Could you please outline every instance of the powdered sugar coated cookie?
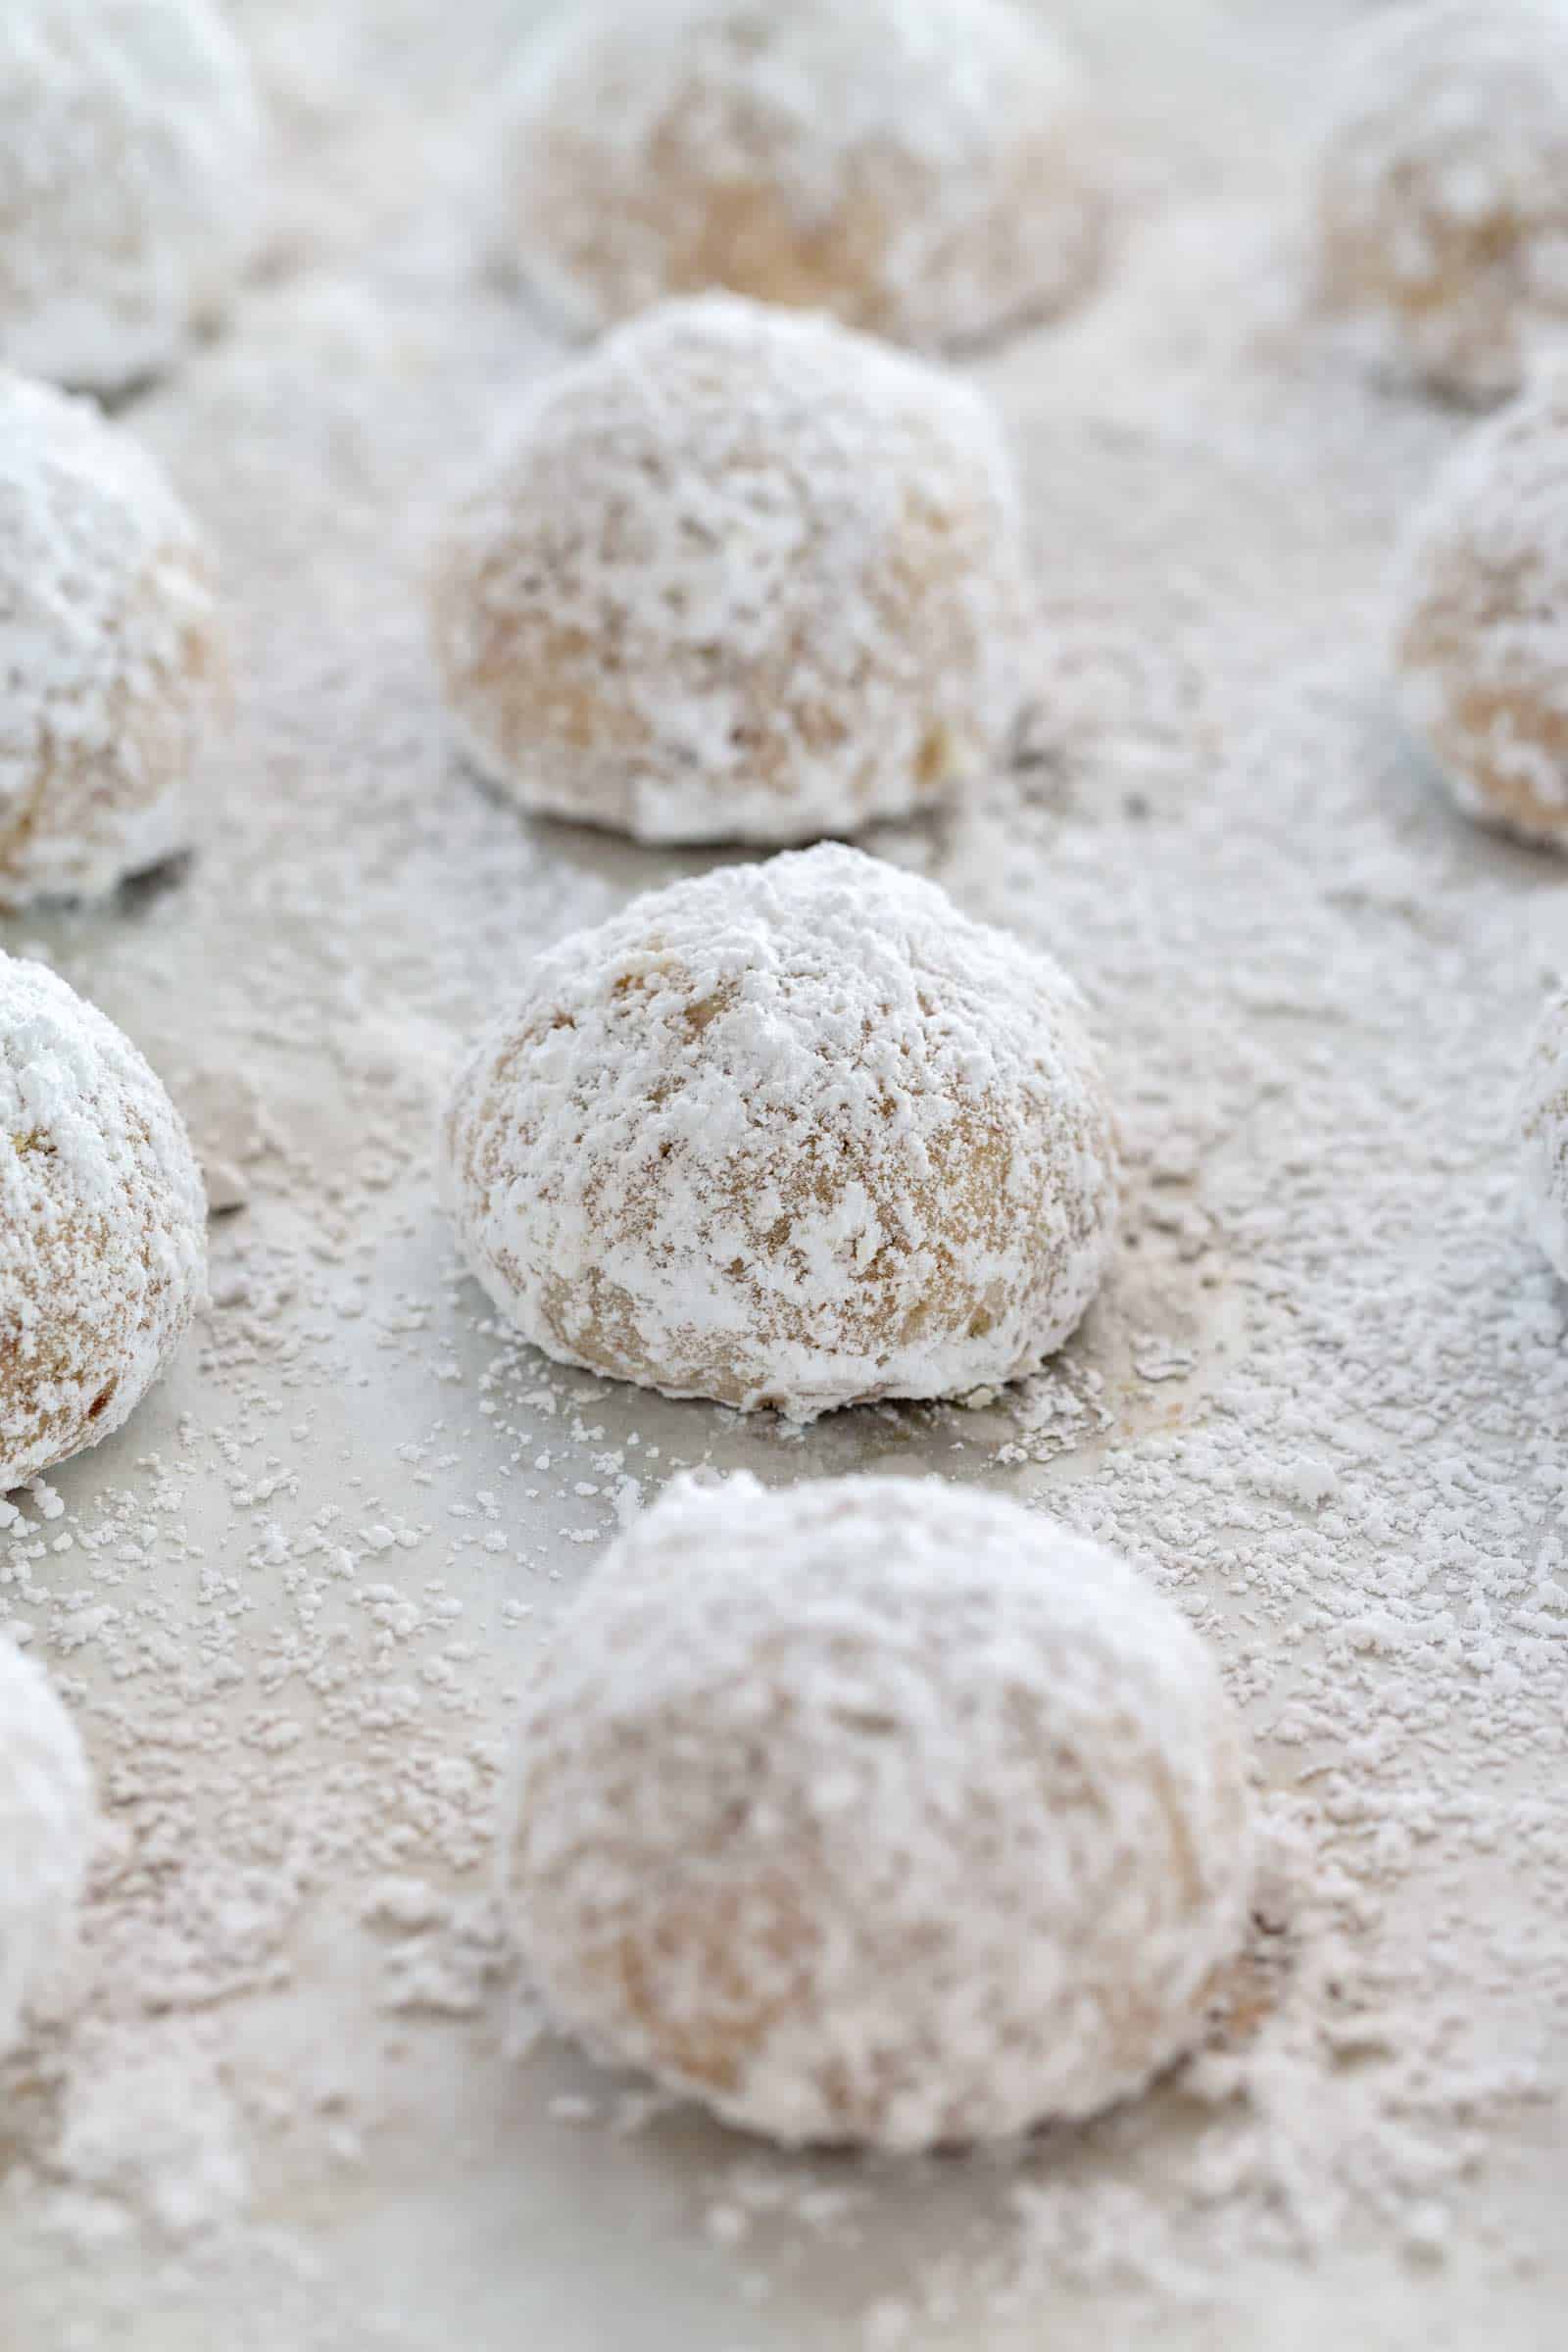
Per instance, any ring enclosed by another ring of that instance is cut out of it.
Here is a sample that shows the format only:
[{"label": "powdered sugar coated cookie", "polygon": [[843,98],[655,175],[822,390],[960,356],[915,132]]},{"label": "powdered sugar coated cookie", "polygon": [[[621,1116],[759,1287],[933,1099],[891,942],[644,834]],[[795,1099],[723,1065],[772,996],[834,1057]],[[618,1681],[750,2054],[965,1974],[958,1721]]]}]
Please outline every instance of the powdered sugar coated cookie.
[{"label": "powdered sugar coated cookie", "polygon": [[808,1419],[832,1407],[880,1396],[941,1397],[1018,1376],[1062,1343],[1094,1298],[1110,1250],[1117,1190],[1112,1117],[1073,986],[1051,960],[961,915],[934,885],[834,845],[676,884],[545,952],[461,1071],[445,1123],[444,1184],[468,1262],[517,1327],[551,1355],[664,1391]]},{"label": "powdered sugar coated cookie", "polygon": [[1013,477],[992,411],[977,393],[941,369],[834,325],[720,296],[652,312],[539,390],[501,464],[488,468],[444,534],[431,591],[434,642],[450,705],[477,763],[527,808],[621,828],[644,840],[797,842],[910,813],[957,788],[998,758],[1017,710],[1025,593]]},{"label": "powdered sugar coated cookie", "polygon": [[170,365],[193,329],[220,311],[244,257],[256,207],[261,125],[246,56],[212,0],[8,0],[0,15],[0,361],[80,389],[112,392]]},{"label": "powdered sugar coated cookie", "polygon": [[1137,2089],[1200,2036],[1206,1996],[1244,1936],[1250,1875],[1249,1795],[1239,1730],[1207,1653],[1172,1607],[1106,1550],[1004,1500],[929,1482],[858,1477],[768,1493],[745,1476],[714,1489],[680,1483],[618,1543],[563,1623],[525,1697],[509,1891],[525,1959],[559,2017],[618,2062],[640,2064],[736,2123],[789,2141],[851,2140],[901,2150],[981,2139],[1093,2112]]},{"label": "powdered sugar coated cookie", "polygon": [[1463,399],[1487,403],[1517,388],[1536,348],[1568,332],[1568,14],[1556,0],[1441,0],[1439,5],[1396,8],[1356,38],[1345,53],[1330,123],[1316,163],[1316,228],[1322,291],[1330,308],[1348,320],[1375,365]]},{"label": "powdered sugar coated cookie", "polygon": [[1521,1141],[1520,1180],[1522,1204],[1531,1232],[1558,1274],[1568,1281],[1568,993],[1557,997],[1545,1009],[1534,1038],[1521,1099],[1519,1118]]},{"label": "powdered sugar coated cookie", "polygon": [[206,1270],[205,1199],[188,1139],[165,1089],[138,1051],[107,1017],[44,966],[0,956],[0,1494],[119,1429],[171,1359],[204,1293]]},{"label": "powdered sugar coated cookie", "polygon": [[206,734],[225,675],[204,548],[196,528],[157,466],[125,431],[51,388],[0,371],[0,909],[50,898],[95,899],[182,847],[188,837],[182,788]]},{"label": "powdered sugar coated cookie", "polygon": [[0,2055],[17,2037],[24,2006],[45,1994],[64,1955],[86,1872],[92,1840],[93,1805],[89,1773],[74,1725],[44,1674],[0,1632]]},{"label": "powdered sugar coated cookie", "polygon": [[1554,368],[1525,396],[1476,431],[1448,463],[1407,532],[1396,575],[1394,663],[1402,710],[1468,814],[1529,839],[1568,848],[1568,375]]},{"label": "powdered sugar coated cookie", "polygon": [[594,330],[665,297],[721,287],[771,302],[831,312],[852,324],[924,347],[964,344],[1059,308],[1079,293],[1097,269],[1103,206],[1102,135],[1078,69],[1043,24],[1001,0],[797,0],[782,9],[751,0],[597,0],[565,11],[526,54],[510,109],[504,174],[503,250],[570,320]]}]

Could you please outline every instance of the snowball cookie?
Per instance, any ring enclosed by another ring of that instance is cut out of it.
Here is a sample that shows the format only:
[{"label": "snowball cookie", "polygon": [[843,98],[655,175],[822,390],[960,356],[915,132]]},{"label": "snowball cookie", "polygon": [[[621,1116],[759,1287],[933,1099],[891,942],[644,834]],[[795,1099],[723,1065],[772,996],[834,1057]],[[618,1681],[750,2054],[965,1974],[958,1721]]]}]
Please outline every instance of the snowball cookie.
[{"label": "snowball cookie", "polygon": [[64,1958],[91,1852],[94,1811],[88,1769],[74,1726],[45,1675],[0,1632],[0,2057],[15,2044],[24,2004],[43,1993]]},{"label": "snowball cookie", "polygon": [[1557,1273],[1568,1281],[1568,994],[1562,994],[1546,1008],[1536,1034],[1525,1078],[1519,1115],[1521,1141],[1520,1199],[1532,1234]]},{"label": "snowball cookie", "polygon": [[192,330],[218,314],[245,256],[261,160],[259,117],[246,56],[211,0],[5,0],[0,10],[0,362],[82,389],[111,393],[168,366]]},{"label": "snowball cookie", "polygon": [[662,1390],[807,1419],[860,1399],[955,1396],[1025,1373],[1068,1337],[1096,1293],[1111,1245],[1117,1187],[1113,1122],[1073,986],[1054,963],[1004,934],[965,919],[934,885],[837,845],[677,883],[535,957],[514,1000],[462,1068],[445,1123],[444,1187],[469,1265],[520,1331],[553,1357]]},{"label": "snowball cookie", "polygon": [[1322,286],[1328,305],[1348,318],[1375,364],[1454,397],[1487,403],[1518,387],[1535,345],[1568,326],[1568,17],[1559,0],[1440,0],[1440,4],[1396,9],[1360,35],[1346,55],[1337,107],[1317,162],[1317,227]]},{"label": "snowball cookie", "polygon": [[0,955],[0,1494],[118,1430],[168,1363],[206,1290],[206,1235],[204,1191],[183,1126],[160,1081],[137,1050],[108,1018],[45,967]]},{"label": "snowball cookie", "polygon": [[722,287],[779,305],[827,311],[854,325],[923,347],[966,344],[1059,309],[1082,291],[1098,267],[1103,213],[1103,138],[1077,68],[1041,22],[998,0],[581,0],[566,7],[526,54],[511,102],[503,161],[503,252],[572,324],[591,332],[667,296]]},{"label": "snowball cookie", "polygon": [[474,761],[525,808],[619,828],[644,841],[793,843],[912,813],[985,769],[1002,752],[1021,700],[1023,569],[1013,478],[995,418],[981,395],[941,370],[824,321],[713,296],[650,313],[540,389],[508,455],[466,501],[438,551],[432,593],[433,640],[450,704]]},{"label": "snowball cookie", "polygon": [[1139,2088],[1200,2037],[1217,1973],[1242,1945],[1250,1887],[1250,1797],[1239,1727],[1206,1651],[1179,1614],[1111,1553],[1006,1500],[925,1481],[853,1477],[769,1493],[744,1475],[718,1488],[680,1483],[617,1544],[566,1617],[524,1697],[509,1888],[526,1963],[561,2020],[610,2055],[705,2099],[727,2120],[788,2141],[859,2141],[897,2150],[978,2140],[1094,2112]]},{"label": "snowball cookie", "polygon": [[1473,434],[1446,466],[1406,535],[1396,576],[1394,665],[1402,710],[1411,728],[1433,754],[1460,806],[1471,815],[1532,840],[1568,848],[1568,376],[1554,372]]},{"label": "snowball cookie", "polygon": [[200,535],[153,461],[129,436],[87,405],[0,369],[0,910],[14,910],[42,899],[102,897],[127,876],[157,864],[187,840],[181,789],[209,725],[225,675]]}]

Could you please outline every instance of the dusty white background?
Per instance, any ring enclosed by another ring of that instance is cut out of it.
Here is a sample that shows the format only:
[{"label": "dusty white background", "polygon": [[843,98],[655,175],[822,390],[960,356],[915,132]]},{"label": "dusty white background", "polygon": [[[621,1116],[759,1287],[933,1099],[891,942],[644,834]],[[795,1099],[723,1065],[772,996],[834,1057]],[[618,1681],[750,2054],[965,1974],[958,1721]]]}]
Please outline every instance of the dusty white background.
[{"label": "dusty white background", "polygon": [[[453,1053],[532,946],[694,864],[520,822],[452,759],[423,657],[416,586],[430,517],[533,371],[560,359],[547,323],[485,281],[472,221],[490,91],[527,8],[492,0],[243,0],[279,122],[269,254],[223,337],[124,416],[168,463],[220,548],[236,641],[237,729],[200,782],[199,852],[185,879],[108,913],[4,925],[106,1004],[165,1070],[237,1210],[214,1226],[214,1313],[131,1428],[59,1475],[0,1536],[0,1616],[51,1663],[92,1742],[109,1819],[73,2012],[0,2075],[0,2345],[23,2347],[698,2347],[712,2352],[1115,2344],[1548,2345],[1561,2339],[1559,2068],[1568,2042],[1563,1831],[1565,1302],[1511,1215],[1508,1106],[1530,1021],[1568,957],[1560,864],[1482,838],[1450,814],[1388,719],[1376,633],[1390,537],[1464,419],[1363,384],[1309,312],[1296,167],[1341,0],[1064,0],[1113,120],[1126,220],[1109,284],[1082,316],[978,363],[1019,448],[1043,590],[1038,713],[1017,767],[940,825],[875,843],[1054,951],[1085,983],[1123,1105],[1134,1162],[1125,1250],[1105,1298],[1058,1370],[988,1411],[870,1411],[795,1436],[557,1373],[505,1341],[457,1268],[428,1186],[429,1127]],[[486,1894],[508,1695],[549,1618],[628,1508],[699,1460],[784,1477],[889,1464],[1001,1484],[1122,1544],[1211,1634],[1254,1728],[1281,1855],[1255,1955],[1215,2052],[1137,2111],[1000,2158],[894,2170],[772,2156],[539,2039]]]}]

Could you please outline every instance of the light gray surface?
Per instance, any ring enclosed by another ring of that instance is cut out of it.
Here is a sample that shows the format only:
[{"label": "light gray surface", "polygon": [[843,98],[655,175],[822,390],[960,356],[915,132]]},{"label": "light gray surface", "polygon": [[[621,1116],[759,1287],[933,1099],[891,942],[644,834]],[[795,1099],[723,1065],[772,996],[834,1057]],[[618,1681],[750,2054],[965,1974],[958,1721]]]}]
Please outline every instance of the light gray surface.
[{"label": "light gray surface", "polygon": [[[786,1477],[895,1464],[1063,1493],[1168,1428],[1203,1430],[1254,1340],[1297,1312],[1250,1248],[1211,1219],[1200,1250],[1152,1216],[1148,1162],[1135,1175],[1130,1251],[1069,1364],[1077,1394],[1099,1374],[1111,1426],[1048,1462],[997,1465],[1012,1413],[875,1413],[831,1420],[803,1438],[556,1374],[507,1349],[456,1269],[428,1186],[428,1125],[451,1054],[527,945],[692,864],[514,820],[450,760],[418,644],[416,554],[442,487],[550,348],[540,324],[475,280],[459,227],[476,106],[508,9],[344,13],[336,45],[287,47],[288,11],[252,7],[290,103],[282,244],[224,339],[127,418],[165,457],[221,542],[239,634],[240,732],[212,771],[201,857],[184,885],[102,917],[10,923],[5,945],[40,944],[155,1054],[214,1152],[243,1161],[249,1205],[215,1229],[216,1322],[127,1432],[58,1476],[67,1529],[93,1525],[105,1496],[151,1494],[158,1455],[180,1490],[123,1582],[104,1588],[119,1623],[83,1626],[81,1552],[36,1559],[15,1609],[80,1706],[108,1786],[139,1767],[151,1726],[199,1725],[167,1809],[192,1886],[220,1849],[276,1871],[292,1803],[320,1845],[277,1919],[282,1984],[157,2009],[97,1984],[98,2007],[172,2039],[171,2106],[196,2052],[219,2069],[255,2195],[205,2233],[95,2239],[14,2168],[0,2201],[9,2349],[388,2346],[720,2352],[879,2352],[877,2306],[907,2305],[909,2352],[1128,2343],[1545,2346],[1560,2339],[1559,2127],[1548,2105],[1489,2114],[1475,2169],[1441,2184],[1455,2221],[1442,2262],[1424,2262],[1352,2182],[1311,2260],[1271,2260],[1266,2228],[1192,2244],[1193,2299],[1150,2287],[1150,2229],[1209,2113],[1169,2092],[1137,2124],[1009,2160],[891,2173],[839,2160],[774,2160],[681,2110],[615,2131],[619,2085],[548,2042],[517,2064],[502,2054],[516,1998],[498,1968],[462,2015],[386,2008],[400,1938],[361,1923],[366,1887],[395,1867],[474,1905],[507,1691],[555,1607],[606,1541],[624,1473],[651,1491],[677,1459]],[[1050,602],[1102,614],[1132,716],[1093,775],[1058,761],[1063,856],[1102,823],[1107,894],[1139,841],[1094,796],[1137,789],[1171,828],[1223,825],[1217,753],[1259,722],[1261,658],[1194,684],[1169,619],[1185,599],[1258,620],[1277,602],[1282,661],[1330,664],[1341,606],[1359,631],[1394,514],[1459,427],[1414,407],[1378,412],[1325,371],[1320,477],[1299,413],[1279,473],[1260,424],[1300,334],[1295,257],[1268,218],[1289,213],[1292,140],[1338,9],[1248,0],[1073,9],[1122,128],[1133,214],[1117,281],[1094,313],[981,365],[1020,444]],[[1412,892],[1516,891],[1524,947],[1498,1017],[1517,1018],[1548,952],[1556,872],[1456,831],[1401,768]],[[887,846],[943,875],[977,911],[1003,913],[1057,887],[1038,829],[1013,843],[994,816]],[[1058,2201],[1138,2174],[1123,2273],[1030,2259],[1006,2201],[1015,2179]],[[428,1529],[384,1555],[350,1532],[356,1587],[381,1581],[419,1602],[419,1630],[390,1642],[341,1592],[305,1606],[297,1539],[325,1504],[344,1530]],[[279,1643],[309,1644],[331,1628],[350,1698],[416,1685],[419,1739],[345,1716],[325,1683],[265,1675]],[[1256,1035],[1388,1066],[1380,1034],[1258,995]],[[1200,1196],[1223,1200],[1267,1145],[1255,1105],[1229,1131],[1209,1104]],[[1456,1864],[1441,1901],[1530,1912],[1509,1855]],[[1470,1973],[1465,1999],[1533,2036],[1531,1977]],[[1438,1899],[1419,1872],[1392,1891],[1383,1928],[1419,1945],[1439,1931]],[[480,1797],[427,1814],[428,1770],[445,1755],[482,1764]],[[236,1684],[204,1680],[225,1643],[203,1575],[234,1579]],[[1254,1639],[1235,1579],[1199,1579],[1213,1626]],[[1119,983],[1071,936],[1053,940],[1107,1011]],[[724,2243],[737,2170],[762,2188],[743,2243]],[[1265,1777],[1304,1787],[1312,1751],[1264,1747]],[[1310,827],[1317,778],[1281,773],[1278,795]],[[1560,1765],[1526,1749],[1507,1768],[1527,1795]],[[1349,2087],[1326,2082],[1323,2133],[1343,2132]],[[1382,2108],[1366,2158],[1375,2173],[1398,2154]],[[1149,1378],[1150,1335],[1191,1369]],[[273,1766],[264,1738],[279,1712],[298,1730]],[[1232,310],[1240,315],[1233,417],[1224,364]],[[148,1805],[120,1787],[117,1809],[147,1838]],[[1179,992],[1193,975],[1174,945],[1158,985]],[[420,1684],[456,1633],[473,1653]],[[429,1605],[433,1578],[464,1610],[451,1627]],[[137,1647],[161,1617],[178,1660]],[[1180,2200],[1160,2264],[1183,2267]],[[1132,1096],[1151,1075],[1112,1040]],[[1463,927],[1443,973],[1465,986]],[[1452,1758],[1483,1731],[1454,1723]],[[406,1863],[384,1834],[410,1823]]]}]

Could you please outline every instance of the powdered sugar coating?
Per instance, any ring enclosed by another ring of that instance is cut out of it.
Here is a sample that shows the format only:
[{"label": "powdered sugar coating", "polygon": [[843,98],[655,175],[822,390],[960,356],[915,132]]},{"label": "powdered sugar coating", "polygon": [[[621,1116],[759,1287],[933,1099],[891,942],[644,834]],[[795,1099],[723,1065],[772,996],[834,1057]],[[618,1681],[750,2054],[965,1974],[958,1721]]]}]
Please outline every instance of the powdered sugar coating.
[{"label": "powdered sugar coating", "polygon": [[1486,403],[1516,390],[1537,348],[1568,331],[1568,22],[1559,0],[1441,0],[1439,5],[1396,8],[1356,38],[1345,56],[1333,117],[1317,162],[1317,238],[1323,290],[1331,307],[1348,318],[1375,364],[1463,399]]},{"label": "powdered sugar coating", "polygon": [[209,724],[223,672],[204,548],[189,517],[150,456],[86,404],[0,370],[0,909],[47,898],[96,898],[183,846],[187,836],[181,790]]},{"label": "powdered sugar coating", "polygon": [[167,1365],[203,1297],[206,1275],[205,1198],[185,1131],[164,1088],[141,1054],[109,1019],[44,966],[0,956],[0,1494],[119,1429]]},{"label": "powdered sugar coating", "polygon": [[1521,1204],[1532,1234],[1558,1274],[1568,1281],[1568,994],[1556,996],[1544,1012],[1533,1042],[1518,1109],[1521,1149],[1519,1167]]},{"label": "powdered sugar coating", "polygon": [[522,1333],[551,1355],[664,1391],[810,1419],[834,1407],[881,1396],[943,1396],[1016,1377],[1059,1346],[1082,1317],[1104,1271],[1116,1208],[1116,1154],[1110,1111],[1072,985],[1051,960],[961,915],[937,887],[845,847],[828,846],[674,884],[536,957],[516,998],[461,1069],[444,1127],[444,1185],[468,1263]]},{"label": "powdered sugar coating", "polygon": [[944,371],[834,325],[722,296],[663,307],[627,326],[534,396],[504,462],[489,470],[452,522],[438,554],[432,595],[433,637],[450,703],[477,763],[527,808],[616,826],[645,841],[794,843],[909,813],[986,771],[1018,711],[1024,577],[1013,475],[993,413],[981,395]]},{"label": "powdered sugar coating", "polygon": [[505,158],[503,248],[567,319],[591,332],[665,297],[720,287],[792,307],[828,310],[852,324],[925,348],[967,343],[1058,308],[1080,292],[1098,265],[1102,201],[1099,131],[1079,70],[1045,26],[1002,0],[797,0],[785,10],[747,0],[594,0],[564,12],[526,53],[512,100]]},{"label": "powdered sugar coating", "polygon": [[13,367],[79,388],[111,393],[170,365],[192,330],[219,312],[240,268],[251,234],[260,159],[260,120],[246,55],[210,0],[8,0],[0,16],[0,358]]},{"label": "powdered sugar coating", "polygon": [[744,1474],[717,1488],[679,1481],[613,1549],[562,1625],[524,1701],[511,1888],[524,1955],[560,2018],[611,2052],[705,2098],[729,2120],[789,2141],[855,2140],[904,2150],[1010,2134],[1045,2120],[1085,2116],[1137,2089],[1197,2039],[1215,1972],[1241,1945],[1249,1888],[1248,1787],[1239,1731],[1208,1655],[1178,1614],[1107,1550],[1005,1500],[924,1481],[852,1477],[769,1493]]},{"label": "powdered sugar coating", "polygon": [[10,2048],[19,2032],[24,2005],[45,1990],[64,1954],[90,1856],[94,1812],[89,1773],[74,1725],[43,1673],[0,1633],[0,2056]]},{"label": "powdered sugar coating", "polygon": [[1568,848],[1568,376],[1549,369],[1527,395],[1476,431],[1447,464],[1406,535],[1396,584],[1395,664],[1403,714],[1433,754],[1465,811],[1529,839]]}]

